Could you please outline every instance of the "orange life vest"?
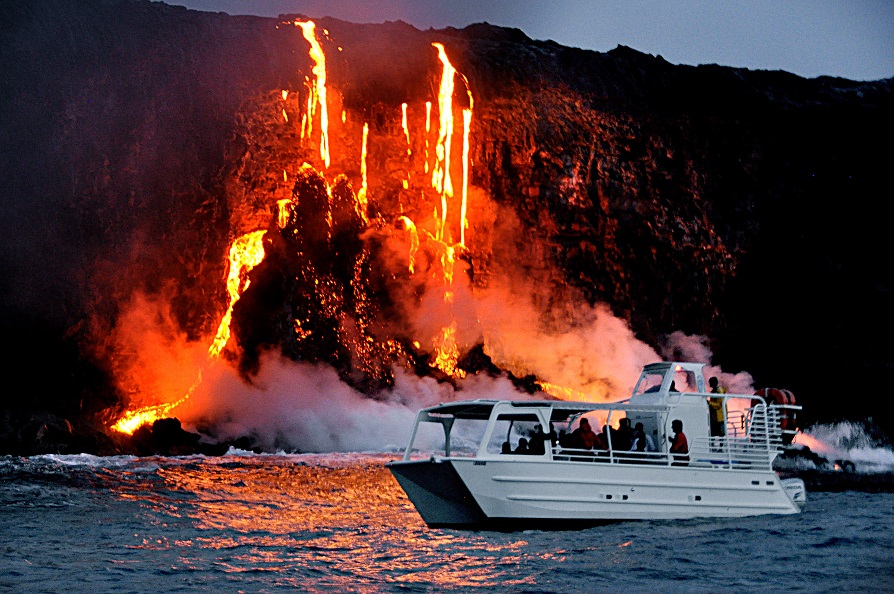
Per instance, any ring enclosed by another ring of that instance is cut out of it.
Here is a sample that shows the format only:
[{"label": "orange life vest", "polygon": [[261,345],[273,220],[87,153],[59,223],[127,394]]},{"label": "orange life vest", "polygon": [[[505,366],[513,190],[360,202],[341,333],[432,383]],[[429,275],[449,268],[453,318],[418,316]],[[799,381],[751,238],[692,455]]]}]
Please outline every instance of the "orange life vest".
[{"label": "orange life vest", "polygon": [[[775,404],[780,405],[795,405],[796,401],[792,392],[786,389],[770,388],[764,388],[755,392],[755,396],[760,396],[763,401],[769,405]],[[795,411],[788,409],[781,409],[780,414],[781,421],[780,425],[783,430],[796,429],[795,415]]]}]

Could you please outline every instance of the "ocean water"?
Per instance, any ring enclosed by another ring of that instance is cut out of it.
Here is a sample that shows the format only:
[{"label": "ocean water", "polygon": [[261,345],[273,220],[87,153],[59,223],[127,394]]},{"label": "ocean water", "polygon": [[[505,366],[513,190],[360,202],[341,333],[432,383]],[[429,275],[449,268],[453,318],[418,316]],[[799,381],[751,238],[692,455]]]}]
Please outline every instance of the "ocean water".
[{"label": "ocean water", "polygon": [[397,454],[254,455],[236,453],[221,457],[151,458],[72,456],[3,457],[0,462],[0,590],[12,592],[262,592],[269,591],[358,592],[500,591],[511,592],[713,592],[717,591],[894,592],[894,494],[812,493],[801,515],[715,520],[625,522],[577,531],[476,532],[427,528],[383,465]]}]

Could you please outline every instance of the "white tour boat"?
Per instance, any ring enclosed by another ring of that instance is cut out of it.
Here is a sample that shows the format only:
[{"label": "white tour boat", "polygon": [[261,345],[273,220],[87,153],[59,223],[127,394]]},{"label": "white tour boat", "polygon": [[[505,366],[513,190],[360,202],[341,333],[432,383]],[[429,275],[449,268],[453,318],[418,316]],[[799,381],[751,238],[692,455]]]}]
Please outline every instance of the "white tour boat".
[{"label": "white tour boat", "polygon": [[[743,516],[798,513],[807,496],[801,479],[780,479],[771,464],[792,433],[789,422],[798,406],[768,402],[754,395],[707,393],[702,364],[666,362],[646,365],[629,400],[607,404],[550,400],[525,401],[469,400],[441,404],[419,411],[404,458],[387,465],[429,527],[574,527],[621,520]],[[585,418],[596,434],[605,428],[593,447],[588,449],[575,430]],[[688,452],[670,451],[678,420],[688,443]],[[721,408],[719,422],[710,424],[711,400]],[[641,423],[638,443],[631,451],[631,429]],[[527,453],[519,442],[533,441],[533,446]]]}]

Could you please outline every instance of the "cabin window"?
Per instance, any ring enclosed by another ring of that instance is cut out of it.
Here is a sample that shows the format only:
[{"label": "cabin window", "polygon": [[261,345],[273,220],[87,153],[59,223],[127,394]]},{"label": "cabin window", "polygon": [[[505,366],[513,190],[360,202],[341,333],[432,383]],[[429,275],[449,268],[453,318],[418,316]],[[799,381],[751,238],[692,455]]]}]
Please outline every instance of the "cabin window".
[{"label": "cabin window", "polygon": [[529,443],[541,420],[533,413],[507,413],[498,415],[495,424],[487,445],[487,453],[492,454],[506,453],[507,443],[509,453],[531,453],[519,448],[522,438],[525,443]]},{"label": "cabin window", "polygon": [[423,422],[418,425],[417,432],[412,445],[414,451],[418,451],[427,455],[437,452],[444,453],[445,447],[445,435],[443,427],[440,423],[430,422]]},{"label": "cabin window", "polygon": [[476,419],[456,419],[453,425],[451,433],[451,455],[460,457],[465,456],[471,457],[477,454],[478,448],[484,438],[484,434],[487,427],[487,421]]},{"label": "cabin window", "polygon": [[699,392],[696,381],[695,374],[689,370],[679,370],[675,372],[674,379],[674,387],[676,392]]},{"label": "cabin window", "polygon": [[659,391],[664,378],[663,373],[646,373],[641,376],[635,391],[635,394],[639,394],[657,392]]}]

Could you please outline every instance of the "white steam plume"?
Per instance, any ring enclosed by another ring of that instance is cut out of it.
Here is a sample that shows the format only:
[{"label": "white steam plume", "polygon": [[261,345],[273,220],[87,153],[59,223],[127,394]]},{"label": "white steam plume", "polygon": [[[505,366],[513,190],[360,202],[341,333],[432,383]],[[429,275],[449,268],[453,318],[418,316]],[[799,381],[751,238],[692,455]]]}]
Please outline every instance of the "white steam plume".
[{"label": "white steam plume", "polygon": [[381,394],[383,400],[374,399],[345,385],[332,368],[291,361],[273,353],[265,353],[262,357],[260,373],[248,385],[226,364],[215,365],[206,374],[202,385],[190,399],[176,411],[179,418],[192,427],[212,427],[215,439],[230,439],[251,435],[264,450],[295,450],[307,452],[358,451],[395,451],[406,446],[417,409],[457,398],[490,398],[519,399],[524,397],[505,378],[473,377],[464,382],[458,395],[449,384],[440,384],[431,378],[422,378],[397,370],[394,390]]},{"label": "white steam plume", "polygon": [[726,387],[728,392],[734,394],[753,394],[755,390],[753,386],[754,380],[748,372],[731,373],[723,372],[719,366],[713,365],[713,353],[708,344],[708,338],[700,335],[688,335],[681,331],[675,331],[666,337],[665,343],[662,347],[662,354],[666,359],[671,360],[701,363],[705,363],[704,372],[706,383],[709,377],[717,377],[721,386]]}]

